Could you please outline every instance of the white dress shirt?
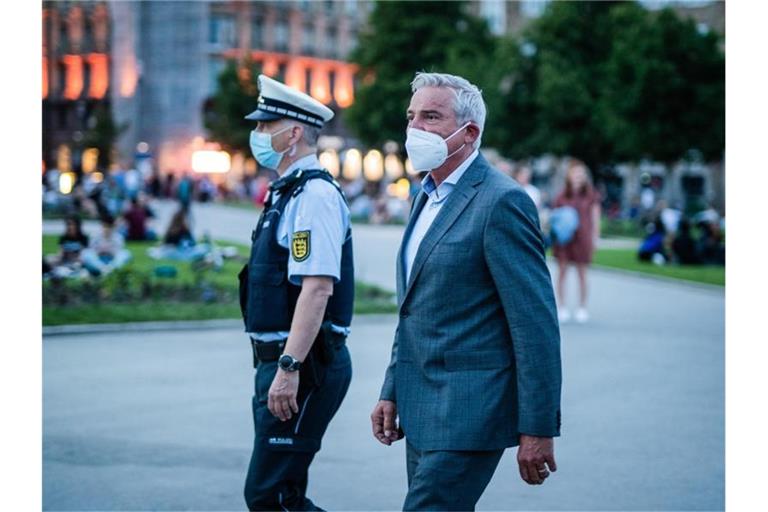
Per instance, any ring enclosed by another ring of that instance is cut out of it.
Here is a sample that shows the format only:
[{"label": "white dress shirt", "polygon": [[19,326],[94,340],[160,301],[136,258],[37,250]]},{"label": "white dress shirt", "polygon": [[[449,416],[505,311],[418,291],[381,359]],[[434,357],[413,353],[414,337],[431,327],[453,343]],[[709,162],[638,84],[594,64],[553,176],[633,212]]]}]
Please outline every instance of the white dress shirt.
[{"label": "white dress shirt", "polygon": [[[405,281],[409,282],[412,267],[421,242],[441,209],[447,198],[467,169],[479,154],[477,149],[458,166],[437,188],[430,172],[422,181],[422,190],[429,196],[420,212],[413,212],[419,216],[415,222],[403,254],[405,266]],[[419,200],[417,195],[414,201]]]}]

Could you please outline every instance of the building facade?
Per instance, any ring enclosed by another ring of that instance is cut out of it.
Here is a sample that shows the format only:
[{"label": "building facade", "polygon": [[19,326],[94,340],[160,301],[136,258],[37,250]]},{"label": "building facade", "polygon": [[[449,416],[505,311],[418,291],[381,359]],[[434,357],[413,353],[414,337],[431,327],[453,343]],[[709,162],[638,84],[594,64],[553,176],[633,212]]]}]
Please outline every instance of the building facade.
[{"label": "building facade", "polygon": [[[93,127],[97,106],[106,107],[116,127],[122,128],[111,161],[123,167],[133,165],[134,158],[151,155],[157,169],[163,172],[189,169],[192,152],[205,143],[202,108],[215,91],[217,78],[229,60],[251,59],[261,66],[262,72],[307,93],[337,112],[353,104],[356,67],[345,60],[357,42],[357,34],[372,7],[372,2],[344,1],[154,1],[138,2],[108,1],[96,2],[43,2],[43,158],[45,167],[70,167],[79,172],[84,148],[83,134]],[[338,114],[325,132],[332,135],[348,135]]]},{"label": "building facade", "polygon": [[[65,170],[82,167],[83,154],[89,157],[93,153],[85,153],[85,133],[93,126],[99,107],[109,110],[110,70],[110,56],[111,48],[109,11],[104,3],[57,2],[52,8],[44,4],[42,15],[42,41],[43,161],[45,168],[59,167]],[[86,161],[86,167],[91,168],[92,161]]]}]

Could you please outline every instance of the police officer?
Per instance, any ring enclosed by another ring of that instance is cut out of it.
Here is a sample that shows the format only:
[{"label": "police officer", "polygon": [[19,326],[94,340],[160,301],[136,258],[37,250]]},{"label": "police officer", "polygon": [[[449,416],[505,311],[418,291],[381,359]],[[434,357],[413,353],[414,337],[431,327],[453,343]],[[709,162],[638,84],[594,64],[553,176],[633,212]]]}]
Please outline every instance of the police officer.
[{"label": "police officer", "polygon": [[339,186],[327,171],[322,168],[315,152],[319,131],[335,114],[315,99],[260,74],[258,108],[245,118],[258,122],[250,140],[252,152],[261,165],[277,170],[281,177],[271,184],[264,210],[252,235],[252,246],[249,262],[240,274],[240,299],[246,331],[250,337],[256,370],[253,409],[255,430],[254,445],[244,490],[245,499],[249,510],[319,510],[306,495],[308,468],[320,446],[323,434],[346,394],[351,378],[350,358],[345,342],[352,316],[354,283],[349,209]]}]

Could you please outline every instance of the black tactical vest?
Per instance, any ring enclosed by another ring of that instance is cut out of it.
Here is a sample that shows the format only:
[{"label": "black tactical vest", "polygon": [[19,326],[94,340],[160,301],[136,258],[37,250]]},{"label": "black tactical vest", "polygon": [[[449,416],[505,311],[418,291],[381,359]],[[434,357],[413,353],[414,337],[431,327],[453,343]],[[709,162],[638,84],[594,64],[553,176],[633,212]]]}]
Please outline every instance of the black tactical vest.
[{"label": "black tactical vest", "polygon": [[[290,284],[287,274],[290,251],[277,243],[277,231],[280,219],[289,200],[303,192],[305,184],[312,179],[322,179],[332,184],[344,198],[340,187],[326,170],[300,170],[276,181],[270,187],[270,194],[256,228],[251,234],[252,244],[249,262],[239,274],[240,286],[240,303],[246,332],[262,332],[289,331],[301,287]],[[354,275],[351,227],[347,231],[342,250],[340,279],[334,286],[333,296],[329,298],[324,318],[339,326],[349,326],[352,318],[354,295]],[[272,204],[273,192],[279,192],[277,203]]]}]

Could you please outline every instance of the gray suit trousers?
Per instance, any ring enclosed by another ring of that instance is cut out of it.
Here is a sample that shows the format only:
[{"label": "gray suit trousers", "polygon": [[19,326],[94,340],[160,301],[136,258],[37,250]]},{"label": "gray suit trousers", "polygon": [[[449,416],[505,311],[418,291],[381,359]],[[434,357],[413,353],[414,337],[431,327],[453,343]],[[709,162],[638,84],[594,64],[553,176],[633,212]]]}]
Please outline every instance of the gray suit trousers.
[{"label": "gray suit trousers", "polygon": [[406,439],[407,476],[409,489],[403,507],[404,511],[421,510],[446,511],[472,511],[490,481],[499,462],[504,450],[474,451],[451,451],[439,450],[421,451],[413,447]]}]

